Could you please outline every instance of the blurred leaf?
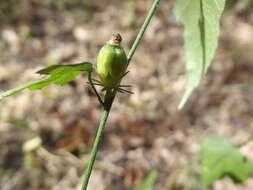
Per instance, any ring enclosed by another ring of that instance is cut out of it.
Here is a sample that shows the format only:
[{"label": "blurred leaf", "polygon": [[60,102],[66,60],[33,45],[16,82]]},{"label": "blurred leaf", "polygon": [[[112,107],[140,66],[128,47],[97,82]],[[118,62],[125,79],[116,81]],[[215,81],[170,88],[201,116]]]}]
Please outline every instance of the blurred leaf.
[{"label": "blurred leaf", "polygon": [[136,190],[150,190],[151,188],[154,184],[157,178],[157,174],[158,175],[156,171],[155,170],[151,171],[148,175],[148,177],[147,175],[141,185],[133,189]]},{"label": "blurred leaf", "polygon": [[42,146],[42,140],[40,136],[37,136],[30,139],[25,142],[24,143],[22,147],[23,152],[24,156],[24,160],[23,158],[25,168],[29,169],[33,169],[34,168],[36,164],[36,160],[33,154],[34,150],[35,151]]},{"label": "blurred leaf", "polygon": [[181,109],[184,105],[193,91],[199,84],[203,76],[206,72],[213,58],[217,45],[218,38],[219,32],[219,21],[225,5],[225,0],[176,0],[174,11],[178,21],[184,25],[184,37],[187,60],[186,71],[187,69],[187,81],[186,90],[178,108]]},{"label": "blurred leaf", "polygon": [[13,122],[14,127],[24,128],[28,128],[29,126],[29,122],[27,120],[23,119],[18,119]]},{"label": "blurred leaf", "polygon": [[206,187],[213,183],[216,180],[223,178],[224,176],[228,176],[232,178],[235,182],[241,182],[245,181],[253,170],[253,165],[240,153],[238,149],[231,144],[227,139],[221,136],[215,135],[210,135],[204,139],[201,145],[202,159],[201,164],[202,176],[203,182]]},{"label": "blurred leaf", "polygon": [[35,136],[37,137],[33,137],[33,138],[26,141],[24,143],[22,147],[23,152],[30,152],[34,151],[40,147],[41,147],[42,143],[42,140],[40,136]]},{"label": "blurred leaf", "polygon": [[79,64],[65,65],[54,65],[41,70],[36,73],[50,75],[48,78],[44,79],[15,88],[0,94],[0,100],[6,97],[10,96],[19,92],[27,88],[27,89],[32,90],[40,89],[51,84],[63,85],[76,78],[76,77],[81,71],[92,72],[93,68],[92,69],[92,64],[87,62],[84,62]]}]

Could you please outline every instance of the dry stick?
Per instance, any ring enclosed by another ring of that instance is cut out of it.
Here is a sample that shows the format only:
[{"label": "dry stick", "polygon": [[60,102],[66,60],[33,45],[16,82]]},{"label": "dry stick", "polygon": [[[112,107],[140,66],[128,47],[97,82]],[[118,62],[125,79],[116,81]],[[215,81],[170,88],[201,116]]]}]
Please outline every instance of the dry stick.
[{"label": "dry stick", "polygon": [[[82,190],[86,190],[88,185],[92,170],[96,157],[97,151],[98,153],[98,148],[105,126],[107,120],[111,109],[112,104],[114,100],[116,94],[116,90],[107,90],[105,97],[104,106],[104,111],[103,111],[101,116],[99,125],[94,143],[92,149],[88,165],[84,175],[83,182],[81,189]],[[128,64],[129,64],[141,40],[153,16],[160,1],[161,0],[154,0],[152,5],[144,22],[132,46],[128,55]]]}]

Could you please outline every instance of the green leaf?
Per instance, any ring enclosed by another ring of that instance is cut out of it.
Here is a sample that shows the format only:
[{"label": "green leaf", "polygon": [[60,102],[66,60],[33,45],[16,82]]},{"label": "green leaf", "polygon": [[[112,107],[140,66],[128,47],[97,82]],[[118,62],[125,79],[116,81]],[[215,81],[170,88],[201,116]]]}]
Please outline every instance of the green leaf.
[{"label": "green leaf", "polygon": [[206,187],[213,183],[214,181],[222,178],[225,176],[231,177],[234,181],[238,182],[242,182],[246,180],[253,171],[253,165],[240,153],[238,149],[231,144],[227,139],[221,136],[215,135],[211,135],[206,137],[201,144],[202,159],[201,163],[202,177],[203,183]]},{"label": "green leaf", "polygon": [[40,89],[51,84],[63,85],[69,82],[70,81],[75,79],[78,74],[83,71],[90,72],[88,73],[92,72],[93,68],[92,69],[92,64],[87,62],[84,62],[79,64],[63,65],[54,65],[41,70],[36,73],[50,75],[48,78],[37,81],[12,89],[1,94],[0,95],[0,100],[4,98],[15,94],[25,89],[33,90]]},{"label": "green leaf", "polygon": [[151,171],[148,175],[148,177],[147,175],[141,185],[133,189],[136,190],[150,190],[151,188],[154,184],[157,178],[157,174],[158,175],[156,171],[155,170]]},{"label": "green leaf", "polygon": [[215,51],[217,47],[217,43],[219,34],[219,21],[225,5],[225,0],[177,0],[174,8],[174,12],[179,23],[183,24],[184,28],[184,37],[186,53],[187,61],[186,69],[187,71],[187,81],[186,90],[182,99],[179,105],[180,110],[184,105],[193,91],[199,84],[203,76],[206,72],[214,56]]}]

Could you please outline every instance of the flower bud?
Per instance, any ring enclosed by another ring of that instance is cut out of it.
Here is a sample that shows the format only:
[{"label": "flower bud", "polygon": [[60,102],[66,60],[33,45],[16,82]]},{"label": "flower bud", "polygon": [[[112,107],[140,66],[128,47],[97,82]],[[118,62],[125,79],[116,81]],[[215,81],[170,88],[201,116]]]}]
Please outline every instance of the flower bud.
[{"label": "flower bud", "polygon": [[106,87],[112,88],[118,86],[122,78],[126,71],[127,67],[128,64],[126,55],[123,48],[119,45],[122,39],[119,33],[113,35],[111,39],[107,44],[102,47],[98,55],[97,62],[97,72],[100,78],[102,84]]}]

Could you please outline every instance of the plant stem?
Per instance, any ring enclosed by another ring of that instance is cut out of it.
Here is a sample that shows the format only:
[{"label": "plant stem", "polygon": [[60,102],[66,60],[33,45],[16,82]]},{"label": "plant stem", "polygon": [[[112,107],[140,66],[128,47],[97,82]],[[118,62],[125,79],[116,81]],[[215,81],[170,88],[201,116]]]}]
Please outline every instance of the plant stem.
[{"label": "plant stem", "polygon": [[90,156],[89,162],[86,170],[85,173],[81,190],[86,190],[88,185],[89,180],[91,173],[96,157],[96,156],[98,149],[99,143],[101,139],[101,135],[102,136],[106,121],[108,117],[110,110],[104,110],[102,113],[101,117],[100,122],[97,133]]},{"label": "plant stem", "polygon": [[89,82],[98,99],[100,103],[100,104],[104,106],[104,102],[102,100],[95,87],[92,80],[92,74],[93,73],[89,72],[88,77]]},{"label": "plant stem", "polygon": [[[89,180],[96,157],[96,155],[98,151],[99,143],[100,143],[104,128],[110,112],[114,99],[116,95],[116,90],[107,90],[105,97],[104,106],[104,110],[101,116],[99,125],[94,143],[92,149],[88,165],[84,175],[83,182],[81,189],[82,190],[87,190],[87,188]],[[144,22],[132,46],[128,55],[128,64],[129,64],[141,40],[153,16],[160,1],[161,0],[154,0],[152,5]]]},{"label": "plant stem", "polygon": [[128,64],[129,64],[139,44],[149,24],[156,10],[156,8],[157,8],[160,1],[161,0],[154,0],[152,5],[144,22],[134,42],[129,52],[128,57]]},{"label": "plant stem", "polygon": [[103,104],[104,110],[102,113],[100,120],[99,126],[97,131],[95,140],[93,144],[92,150],[90,154],[89,162],[86,170],[85,171],[85,172],[82,185],[81,190],[86,190],[88,185],[89,179],[91,175],[92,170],[96,157],[96,155],[98,151],[99,144],[102,138],[101,139],[105,126],[105,124],[109,115],[112,104],[114,100],[116,94],[116,90],[108,90],[106,91],[105,100]]}]

